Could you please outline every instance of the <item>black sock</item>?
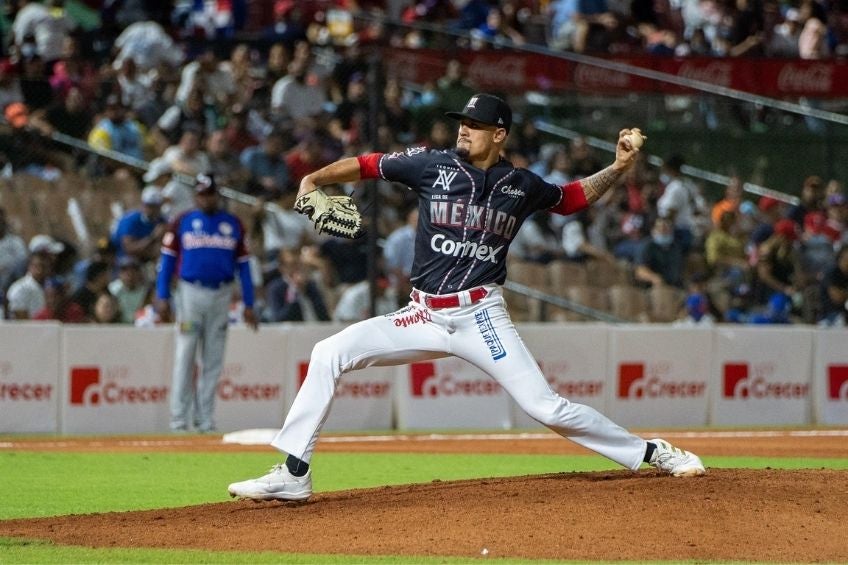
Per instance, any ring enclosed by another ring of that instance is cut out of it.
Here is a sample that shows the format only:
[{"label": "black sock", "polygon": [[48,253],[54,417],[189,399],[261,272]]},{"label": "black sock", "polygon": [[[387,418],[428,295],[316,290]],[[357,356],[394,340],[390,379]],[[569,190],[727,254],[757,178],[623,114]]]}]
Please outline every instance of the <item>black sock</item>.
[{"label": "black sock", "polygon": [[653,454],[656,449],[656,444],[649,442],[647,442],[645,454],[643,460],[646,463],[650,463],[650,460]]},{"label": "black sock", "polygon": [[288,455],[286,461],[286,465],[289,471],[293,476],[298,477],[304,476],[308,472],[309,464],[297,458],[292,455]]}]

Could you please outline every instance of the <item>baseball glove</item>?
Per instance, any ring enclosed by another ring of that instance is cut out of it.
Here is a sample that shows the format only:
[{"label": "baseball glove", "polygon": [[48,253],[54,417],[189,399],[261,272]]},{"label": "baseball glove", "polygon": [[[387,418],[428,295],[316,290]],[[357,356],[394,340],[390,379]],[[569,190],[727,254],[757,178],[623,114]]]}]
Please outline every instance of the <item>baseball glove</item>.
[{"label": "baseball glove", "polygon": [[297,212],[306,215],[313,223],[318,233],[324,233],[338,237],[349,239],[356,239],[364,235],[361,216],[350,196],[328,196],[319,188],[298,198],[295,203],[294,208]]}]

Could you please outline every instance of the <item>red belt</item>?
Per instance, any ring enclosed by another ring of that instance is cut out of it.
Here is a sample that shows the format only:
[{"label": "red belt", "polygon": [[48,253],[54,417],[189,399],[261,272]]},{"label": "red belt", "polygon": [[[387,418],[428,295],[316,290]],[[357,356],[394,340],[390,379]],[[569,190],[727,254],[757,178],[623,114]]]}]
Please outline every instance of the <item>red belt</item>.
[{"label": "red belt", "polygon": [[488,295],[488,291],[483,287],[476,287],[476,288],[458,293],[445,295],[427,295],[416,290],[413,290],[411,297],[414,301],[424,305],[430,309],[434,309],[454,308],[462,305],[461,295],[466,294],[468,298],[468,305],[475,304],[479,302]]}]

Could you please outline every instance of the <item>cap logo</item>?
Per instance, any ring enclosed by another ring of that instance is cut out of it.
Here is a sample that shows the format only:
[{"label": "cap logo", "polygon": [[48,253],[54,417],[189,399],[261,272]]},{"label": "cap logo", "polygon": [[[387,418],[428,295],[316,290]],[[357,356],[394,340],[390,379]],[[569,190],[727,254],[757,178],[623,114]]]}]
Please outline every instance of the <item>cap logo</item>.
[{"label": "cap logo", "polygon": [[478,96],[473,96],[469,101],[466,106],[466,110],[475,108],[477,100],[478,100]]},{"label": "cap logo", "polygon": [[498,123],[499,125],[503,125],[504,123],[503,119],[499,117],[498,119]]}]

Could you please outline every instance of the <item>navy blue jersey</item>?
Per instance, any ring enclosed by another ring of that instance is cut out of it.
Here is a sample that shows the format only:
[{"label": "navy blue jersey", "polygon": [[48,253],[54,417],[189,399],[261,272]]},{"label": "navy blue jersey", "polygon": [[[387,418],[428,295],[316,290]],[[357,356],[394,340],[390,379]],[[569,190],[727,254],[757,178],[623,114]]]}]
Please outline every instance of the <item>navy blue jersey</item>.
[{"label": "navy blue jersey", "polygon": [[487,170],[478,169],[460,158],[451,150],[431,150],[418,146],[402,152],[381,155],[377,163],[377,173],[385,180],[402,183],[419,195],[419,219],[415,241],[415,257],[410,281],[418,289],[430,294],[448,294],[490,283],[502,284],[506,278],[506,259],[508,247],[526,218],[538,210],[549,209],[557,205],[563,197],[563,188],[546,182],[537,175],[527,170],[513,167],[511,163],[503,159]]}]

